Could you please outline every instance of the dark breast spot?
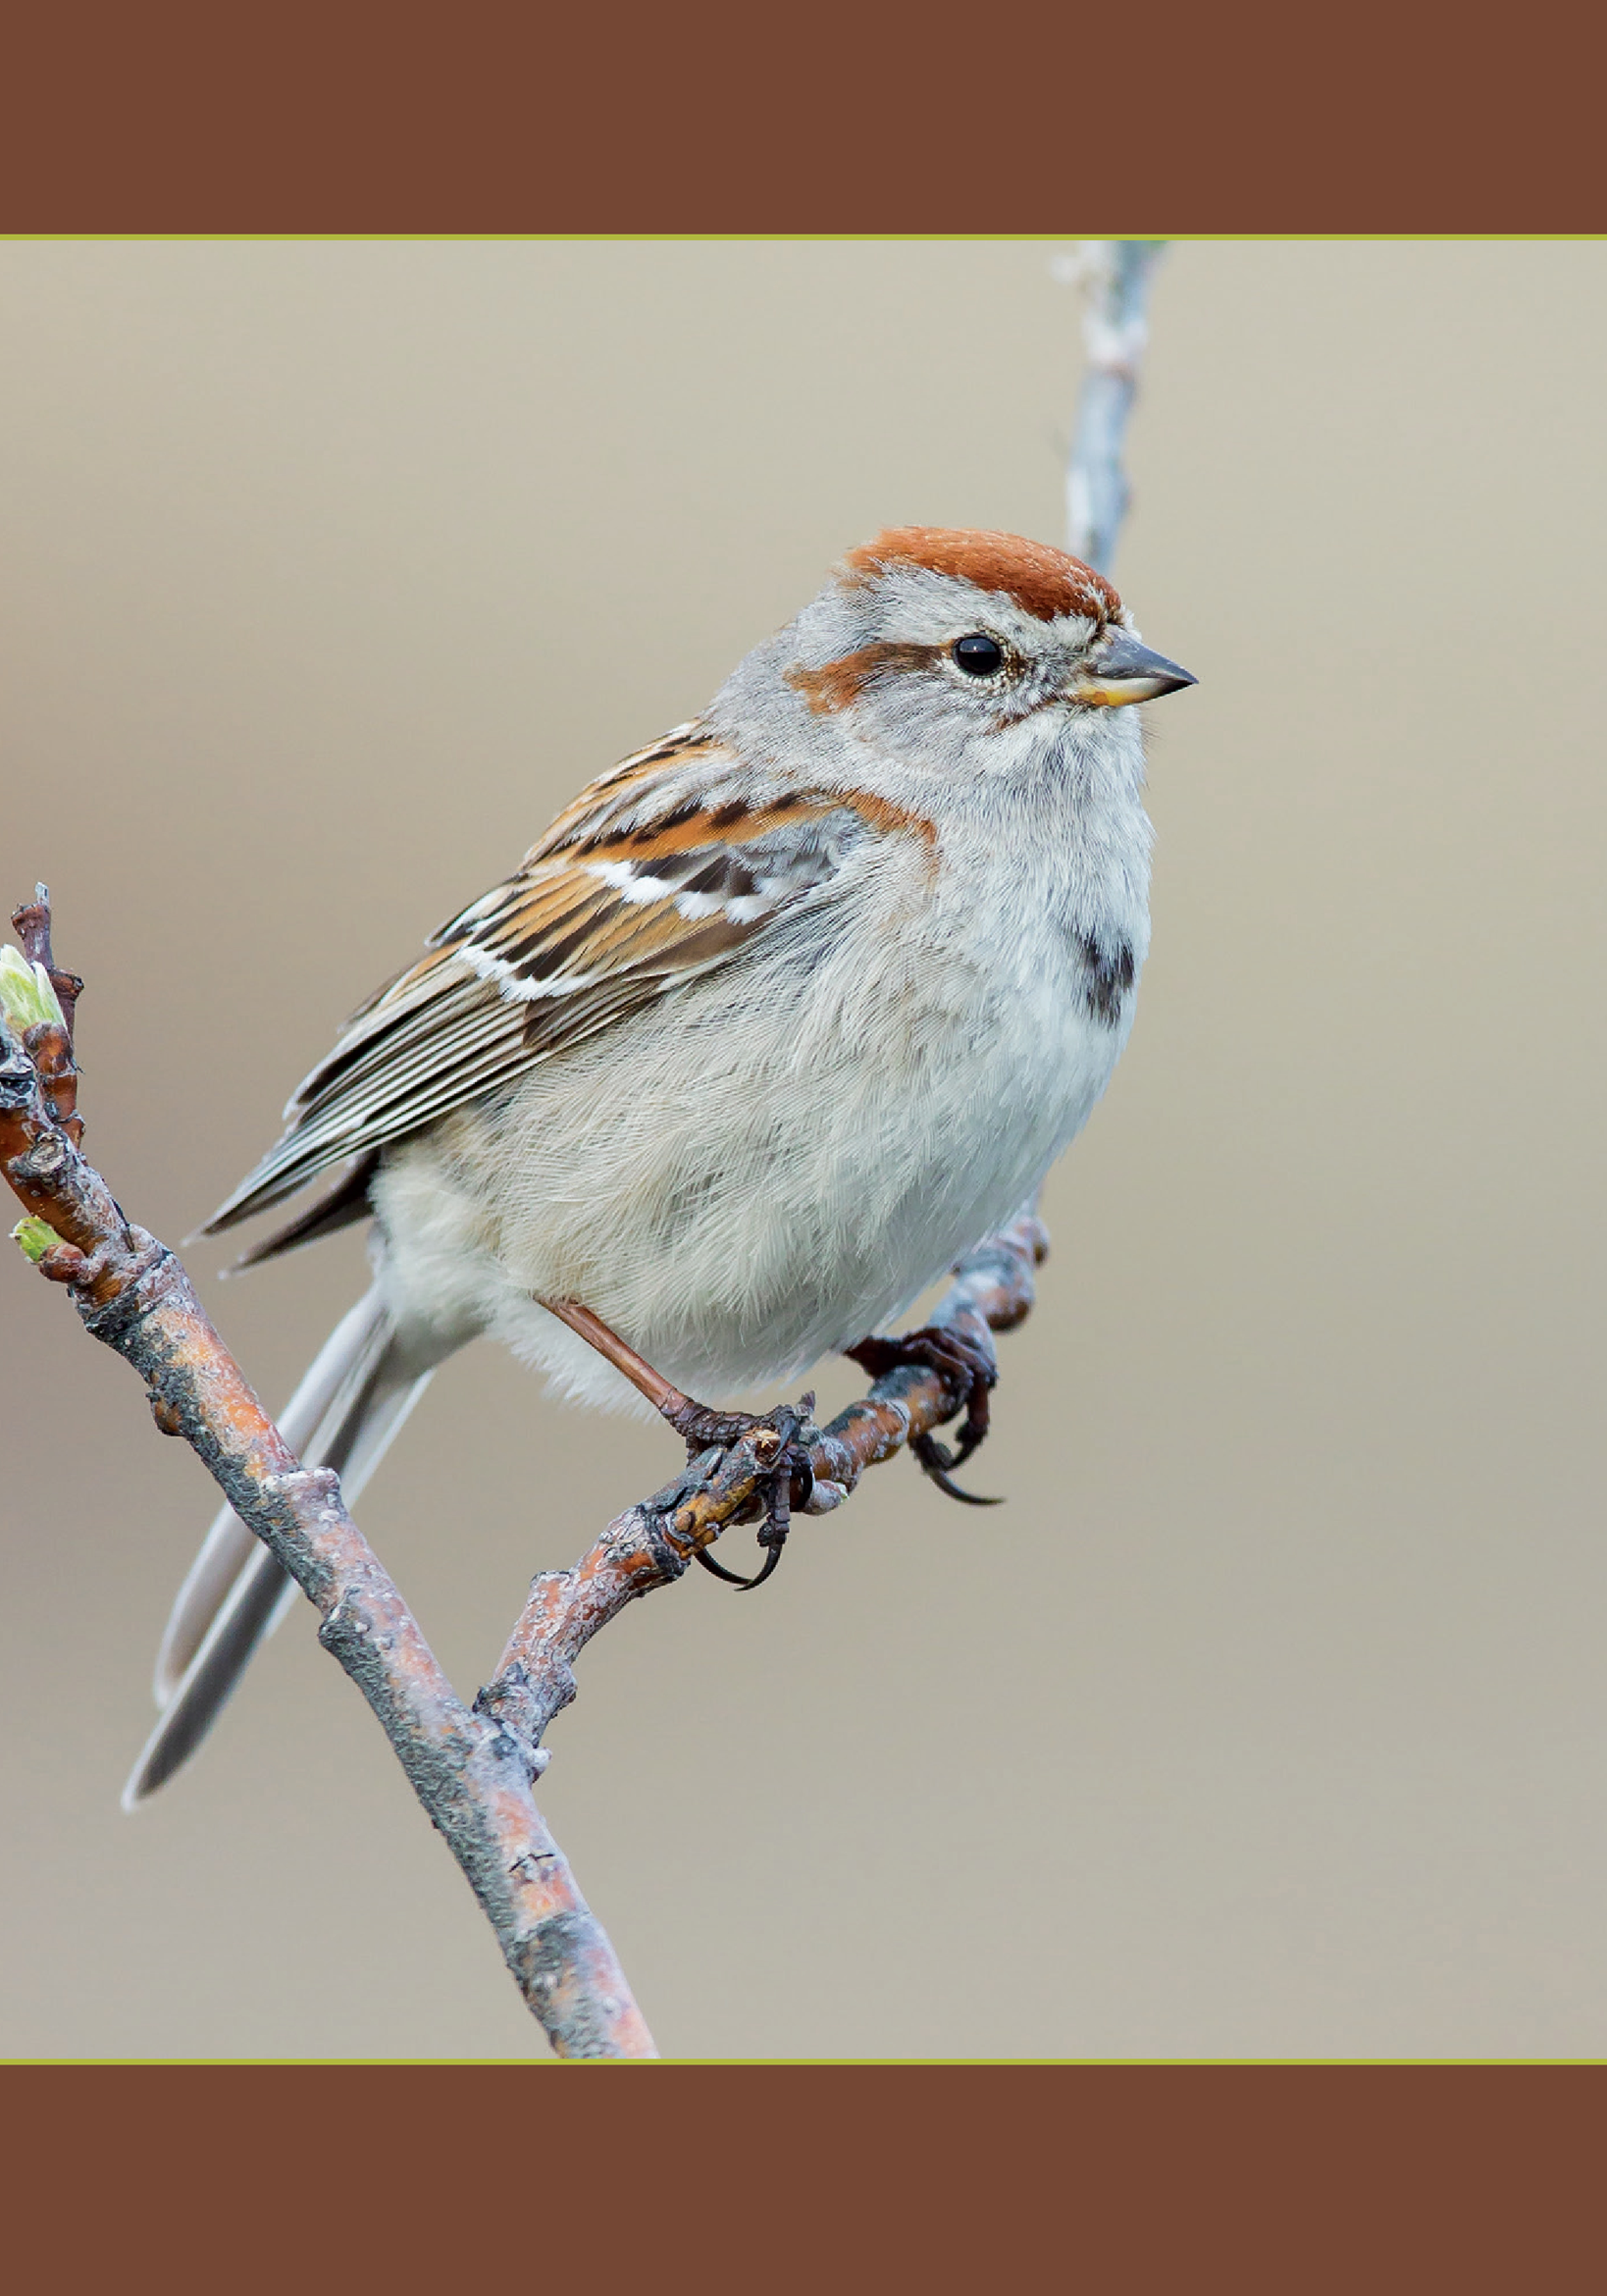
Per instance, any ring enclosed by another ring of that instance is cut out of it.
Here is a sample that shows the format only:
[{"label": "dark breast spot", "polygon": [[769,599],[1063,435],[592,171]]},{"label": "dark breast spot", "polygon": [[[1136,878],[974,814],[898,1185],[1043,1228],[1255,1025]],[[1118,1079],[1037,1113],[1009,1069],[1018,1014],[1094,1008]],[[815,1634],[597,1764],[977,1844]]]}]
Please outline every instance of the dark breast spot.
[{"label": "dark breast spot", "polygon": [[1135,969],[1132,948],[1124,939],[1107,947],[1092,935],[1079,933],[1075,938],[1085,967],[1083,994],[1090,1016],[1114,1027],[1122,1015],[1124,997],[1133,984]]}]

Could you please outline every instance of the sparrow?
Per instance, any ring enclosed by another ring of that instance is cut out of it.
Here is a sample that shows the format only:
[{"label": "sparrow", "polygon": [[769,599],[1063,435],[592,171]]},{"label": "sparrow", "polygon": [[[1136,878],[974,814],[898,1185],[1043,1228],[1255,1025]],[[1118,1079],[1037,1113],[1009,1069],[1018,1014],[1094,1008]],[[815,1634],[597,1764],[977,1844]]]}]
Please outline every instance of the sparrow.
[{"label": "sparrow", "polygon": [[[691,1400],[773,1386],[835,1351],[868,1364],[953,1358],[953,1340],[884,1331],[959,1255],[1027,1204],[1102,1095],[1127,1039],[1149,938],[1149,853],[1139,704],[1196,682],[1143,643],[1112,583],[1062,549],[1006,533],[902,527],[849,551],[803,612],[742,660],[705,710],[585,787],[505,880],[439,927],[421,957],[361,1008],[289,1102],[284,1135],[205,1225],[211,1234],[272,1209],[333,1172],[335,1186],[245,1256],[251,1264],[369,1219],[374,1280],[313,1362],[279,1424],[306,1464],[335,1467],[352,1500],[441,1360],[483,1333],[501,1339],[562,1394],[602,1406],[662,1410],[694,1445],[754,1423]],[[296,1590],[268,1551],[225,1509],[179,1592],[157,1663],[158,1723],[124,1795],[131,1808],[190,1755]],[[980,1433],[991,1367],[975,1366],[963,1448]]]}]

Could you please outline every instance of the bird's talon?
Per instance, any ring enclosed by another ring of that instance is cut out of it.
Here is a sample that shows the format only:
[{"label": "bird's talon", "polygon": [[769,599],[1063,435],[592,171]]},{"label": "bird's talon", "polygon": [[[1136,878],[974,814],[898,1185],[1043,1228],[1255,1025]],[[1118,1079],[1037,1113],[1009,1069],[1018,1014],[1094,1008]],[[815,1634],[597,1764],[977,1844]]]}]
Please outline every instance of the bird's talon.
[{"label": "bird's talon", "polygon": [[997,1367],[987,1353],[953,1331],[940,1327],[932,1327],[893,1337],[874,1335],[844,1351],[876,1379],[903,1365],[917,1365],[935,1370],[965,1389],[959,1407],[964,1413],[953,1450],[929,1434],[915,1437],[908,1445],[922,1471],[947,1495],[968,1505],[995,1505],[1002,1500],[968,1492],[952,1481],[953,1471],[966,1462],[984,1440],[990,1426],[990,1391],[997,1379]]},{"label": "bird's talon", "polygon": [[749,1579],[728,1569],[712,1557],[705,1548],[696,1548],[696,1558],[700,1564],[722,1581],[742,1591],[751,1591],[762,1583],[774,1570],[781,1551],[780,1542],[770,1544],[761,1570]]},{"label": "bird's talon", "polygon": [[910,1447],[923,1471],[937,1487],[956,1500],[973,1506],[992,1506],[1004,1503],[1001,1497],[972,1493],[952,1481],[951,1470],[960,1463],[960,1457],[950,1453],[947,1447],[928,1435],[915,1438]]},{"label": "bird's talon", "polygon": [[756,1536],[765,1557],[758,1573],[745,1578],[714,1559],[704,1547],[695,1549],[697,1561],[714,1576],[746,1592],[763,1584],[775,1571],[790,1529],[794,1483],[799,1485],[798,1506],[805,1507],[814,1492],[815,1481],[806,1446],[797,1438],[811,1418],[815,1398],[811,1391],[795,1406],[784,1405],[765,1417],[740,1413],[720,1414],[681,1398],[672,1406],[661,1406],[663,1415],[688,1443],[690,1463],[711,1449],[726,1449],[748,1438],[765,1478],[752,1504],[763,1507],[763,1519]]}]

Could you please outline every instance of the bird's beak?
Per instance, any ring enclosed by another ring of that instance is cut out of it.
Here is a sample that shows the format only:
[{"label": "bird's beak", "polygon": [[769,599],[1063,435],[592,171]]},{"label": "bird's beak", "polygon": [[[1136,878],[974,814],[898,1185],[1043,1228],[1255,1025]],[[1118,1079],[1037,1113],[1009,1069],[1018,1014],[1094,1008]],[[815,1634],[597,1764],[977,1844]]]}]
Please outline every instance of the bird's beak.
[{"label": "bird's beak", "polygon": [[1073,700],[1094,706],[1119,706],[1150,700],[1195,684],[1197,680],[1180,666],[1143,646],[1128,633],[1117,628],[1092,650],[1070,691]]}]

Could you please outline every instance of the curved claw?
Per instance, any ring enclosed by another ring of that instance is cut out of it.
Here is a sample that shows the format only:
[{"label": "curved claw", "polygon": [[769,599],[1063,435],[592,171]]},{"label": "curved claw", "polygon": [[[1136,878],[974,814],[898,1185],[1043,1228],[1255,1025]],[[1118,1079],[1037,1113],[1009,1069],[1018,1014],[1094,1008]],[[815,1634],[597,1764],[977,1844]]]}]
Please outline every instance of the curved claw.
[{"label": "curved claw", "polygon": [[922,1470],[937,1487],[956,1500],[972,1506],[991,1506],[1005,1503],[1004,1498],[971,1493],[953,1482],[950,1470],[960,1462],[928,1435],[917,1438],[910,1446]]},{"label": "curved claw", "polygon": [[758,1573],[747,1580],[738,1582],[744,1591],[752,1591],[764,1583],[778,1566],[784,1542],[778,1539],[768,1543],[764,1561]]},{"label": "curved claw", "polygon": [[954,1482],[943,1469],[925,1469],[929,1479],[938,1488],[955,1500],[971,1506],[990,1507],[1006,1503],[1003,1496],[977,1494],[966,1490]]},{"label": "curved claw", "polygon": [[757,1537],[766,1556],[757,1574],[746,1578],[718,1562],[701,1546],[695,1550],[697,1560],[711,1574],[745,1592],[762,1585],[775,1571],[790,1529],[795,1478],[803,1485],[800,1504],[806,1505],[816,1486],[813,1466],[806,1449],[796,1441],[799,1427],[811,1417],[815,1399],[812,1392],[804,1396],[797,1407],[783,1406],[766,1421],[750,1421],[749,1427],[771,1427],[780,1438],[780,1447],[766,1476],[766,1520]]},{"label": "curved claw", "polygon": [[761,1569],[752,1577],[745,1577],[728,1569],[712,1557],[705,1548],[700,1547],[695,1550],[697,1561],[713,1575],[742,1591],[751,1591],[760,1585],[772,1574],[779,1560],[782,1541],[773,1541],[768,1547]]},{"label": "curved claw", "polygon": [[989,1391],[997,1380],[997,1371],[987,1356],[956,1332],[935,1327],[893,1337],[873,1335],[843,1352],[876,1378],[905,1363],[923,1363],[967,1385],[963,1418],[954,1451],[928,1433],[912,1440],[909,1447],[924,1474],[946,1494],[963,1504],[985,1506],[1003,1503],[1002,1499],[971,1493],[952,1481],[953,1470],[962,1465],[980,1445],[989,1431]]},{"label": "curved claw", "polygon": [[[817,1481],[812,1462],[806,1450],[799,1447],[795,1455],[793,1473],[802,1483],[802,1495],[796,1498],[788,1490],[788,1508],[789,1516],[794,1506],[805,1511],[814,1494]],[[808,1400],[811,1408],[813,1401],[812,1395]]]}]

